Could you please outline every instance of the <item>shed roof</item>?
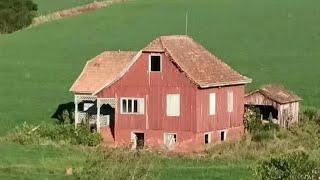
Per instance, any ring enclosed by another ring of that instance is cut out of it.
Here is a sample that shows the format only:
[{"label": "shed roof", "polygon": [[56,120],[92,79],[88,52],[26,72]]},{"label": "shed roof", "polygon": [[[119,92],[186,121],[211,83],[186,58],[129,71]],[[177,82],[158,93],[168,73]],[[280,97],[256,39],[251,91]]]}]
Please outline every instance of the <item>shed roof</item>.
[{"label": "shed roof", "polygon": [[102,87],[111,83],[116,80],[116,79],[127,66],[132,62],[133,58],[138,52],[110,51],[106,51],[99,55],[88,61],[82,72],[78,78],[74,83],[70,89],[72,92],[88,94],[92,94]]},{"label": "shed roof", "polygon": [[[188,36],[175,35],[171,36],[162,36],[157,38],[141,51],[144,52],[164,52],[170,56],[172,61],[185,73],[187,77],[199,87],[204,88],[229,85],[233,85],[250,83],[252,80],[244,76],[234,70],[225,63],[213,55],[198,43]],[[107,51],[88,61],[81,74],[70,89],[70,91],[77,93],[95,94],[104,88],[113,84],[116,80],[120,79],[131,66],[137,60],[140,53],[134,52],[117,52]]]},{"label": "shed roof", "polygon": [[259,92],[263,95],[272,100],[281,104],[282,104],[299,101],[303,100],[299,97],[299,96],[288,90],[283,87],[284,86],[278,85],[265,85],[259,89],[249,93],[245,96],[247,97],[255,93]]}]

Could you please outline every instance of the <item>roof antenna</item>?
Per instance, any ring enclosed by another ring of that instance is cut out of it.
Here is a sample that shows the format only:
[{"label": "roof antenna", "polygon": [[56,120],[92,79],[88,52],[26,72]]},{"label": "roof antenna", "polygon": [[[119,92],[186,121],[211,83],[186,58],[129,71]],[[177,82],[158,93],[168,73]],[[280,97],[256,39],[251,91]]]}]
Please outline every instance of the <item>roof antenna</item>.
[{"label": "roof antenna", "polygon": [[188,35],[188,11],[186,11],[185,22],[185,35]]}]

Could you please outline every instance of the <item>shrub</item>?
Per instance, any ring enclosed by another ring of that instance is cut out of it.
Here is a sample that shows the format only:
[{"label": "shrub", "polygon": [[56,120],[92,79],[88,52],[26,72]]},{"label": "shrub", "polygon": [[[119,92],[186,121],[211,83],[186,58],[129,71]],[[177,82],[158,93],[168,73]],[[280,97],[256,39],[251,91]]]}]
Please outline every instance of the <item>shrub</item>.
[{"label": "shrub", "polygon": [[102,140],[100,133],[91,133],[87,126],[80,126],[76,128],[72,125],[45,124],[37,126],[30,125],[25,122],[22,126],[18,126],[13,133],[9,134],[6,138],[6,141],[10,141],[15,142],[21,144],[38,144],[45,143],[49,141],[56,143],[64,143],[76,145],[80,145],[95,146],[99,145]]},{"label": "shrub", "polygon": [[292,180],[298,180],[319,179],[320,177],[319,170],[315,162],[310,160],[307,154],[303,152],[293,152],[295,153],[286,154],[276,157],[272,157],[269,159],[261,162],[256,169],[256,174],[255,172],[256,177],[260,179],[281,180],[285,179]]},{"label": "shrub", "polygon": [[0,33],[11,33],[18,30],[31,24],[37,10],[37,5],[30,0],[1,0],[0,3]]},{"label": "shrub", "polygon": [[249,107],[248,109],[247,107],[244,117],[244,123],[246,127],[246,129],[250,132],[252,132],[260,130],[262,127],[262,123],[260,119],[260,112],[258,108],[253,108]]},{"label": "shrub", "polygon": [[250,108],[250,107],[246,110],[244,119],[246,126],[246,128],[251,135],[252,136],[252,140],[260,142],[261,141],[269,139],[273,139],[275,137],[275,133],[280,129],[278,124],[275,124],[270,121],[269,123],[263,124],[261,120],[260,119],[260,112],[258,108]]},{"label": "shrub", "polygon": [[308,122],[313,121],[317,123],[319,126],[320,124],[320,110],[315,109],[317,108],[312,108],[308,107],[310,108],[306,108],[300,112],[299,117],[299,122]]}]

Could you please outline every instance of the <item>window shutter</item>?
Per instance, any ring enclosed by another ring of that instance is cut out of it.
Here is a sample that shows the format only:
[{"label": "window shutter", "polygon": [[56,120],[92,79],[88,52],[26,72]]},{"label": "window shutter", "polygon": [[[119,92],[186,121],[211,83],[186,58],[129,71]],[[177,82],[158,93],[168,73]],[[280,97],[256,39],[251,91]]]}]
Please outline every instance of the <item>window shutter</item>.
[{"label": "window shutter", "polygon": [[167,97],[167,116],[180,116],[180,95],[178,94],[168,94]]},{"label": "window shutter", "polygon": [[227,96],[228,102],[228,112],[233,112],[234,101],[233,103],[234,100],[233,93],[234,92],[230,91],[228,93],[228,98]]},{"label": "window shutter", "polygon": [[211,115],[215,115],[216,113],[216,94],[214,93],[210,93],[209,98],[209,114]]},{"label": "window shutter", "polygon": [[144,104],[144,98],[140,98],[138,101],[139,111],[138,109],[139,114],[144,114],[145,105]]}]

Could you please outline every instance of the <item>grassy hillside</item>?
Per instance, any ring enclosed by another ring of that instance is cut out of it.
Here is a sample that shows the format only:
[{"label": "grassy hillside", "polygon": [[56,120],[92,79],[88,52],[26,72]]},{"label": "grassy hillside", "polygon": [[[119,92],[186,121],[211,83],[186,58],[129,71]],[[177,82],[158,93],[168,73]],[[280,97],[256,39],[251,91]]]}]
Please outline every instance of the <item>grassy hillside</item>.
[{"label": "grassy hillside", "polygon": [[37,5],[38,3],[38,14],[41,15],[42,15],[57,11],[67,9],[78,6],[84,5],[95,1],[100,1],[98,0],[33,0]]},{"label": "grassy hillside", "polygon": [[[0,179],[76,179],[75,176],[68,177],[65,173],[66,168],[73,168],[74,173],[84,167],[89,153],[85,151],[84,152],[68,146],[64,147],[27,145],[7,144],[0,144],[0,152],[2,156],[0,163]],[[235,179],[244,179],[250,177],[252,173],[250,170],[251,165],[249,161],[237,162],[218,161],[196,160],[177,158],[162,158],[156,157],[159,162],[153,169],[151,173],[155,175],[155,179],[163,180],[170,179],[179,179],[183,180],[188,179],[224,179],[228,180]],[[121,164],[116,164],[111,168],[117,168],[121,169]],[[117,160],[121,157],[113,157],[113,160]],[[137,162],[137,166],[139,166],[139,162]]]},{"label": "grassy hillside", "polygon": [[74,149],[63,148],[59,148],[52,146],[39,146],[29,145],[25,146],[13,144],[0,144],[0,152],[2,156],[0,162],[0,179],[66,179],[65,169],[71,167],[81,167],[85,161],[86,155],[81,152]]},{"label": "grassy hillside", "polygon": [[318,69],[320,65],[318,48],[320,44],[320,28],[319,19],[320,1],[312,0],[301,1],[297,0],[257,0],[227,0],[223,1],[215,0],[189,1],[179,0],[175,1],[165,0],[160,1],[138,0],[130,3],[112,5],[108,8],[62,20],[55,21],[9,35],[0,35],[0,92],[1,96],[0,111],[0,133],[4,133],[18,123],[25,121],[38,122],[44,120],[48,121],[58,104],[72,101],[73,97],[68,90],[87,60],[105,50],[138,50],[143,47],[156,36],[168,34],[184,34],[185,11],[189,11],[189,34],[218,56],[227,62],[240,72],[252,78],[255,82],[248,87],[251,89],[266,83],[282,83],[302,96],[305,105],[320,106],[320,73]]}]

